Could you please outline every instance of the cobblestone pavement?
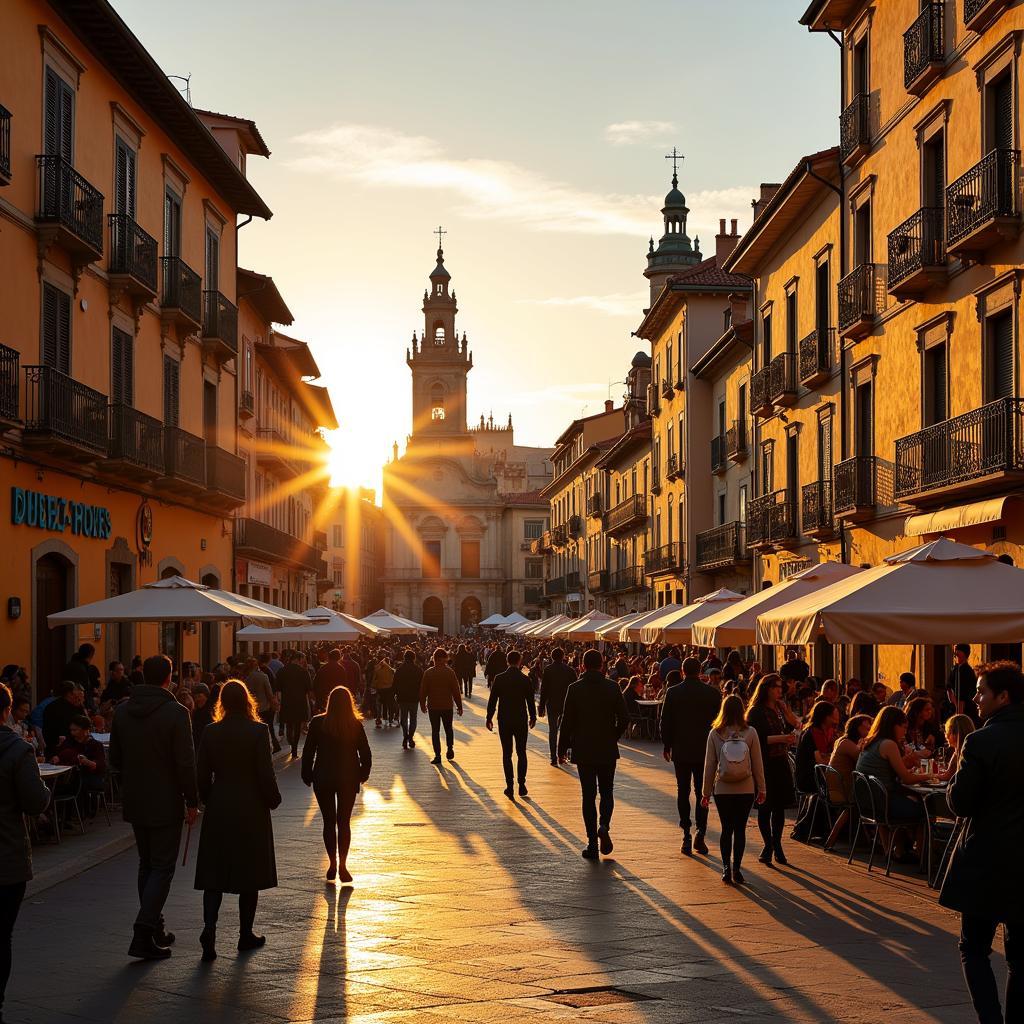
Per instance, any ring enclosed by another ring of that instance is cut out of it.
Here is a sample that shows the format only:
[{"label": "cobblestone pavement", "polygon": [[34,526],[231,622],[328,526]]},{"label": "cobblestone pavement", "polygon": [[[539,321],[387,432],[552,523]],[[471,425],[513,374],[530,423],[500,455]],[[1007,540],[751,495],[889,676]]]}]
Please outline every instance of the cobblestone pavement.
[{"label": "cobblestone pavement", "polygon": [[178,871],[166,915],[178,939],[169,962],[134,964],[125,955],[135,910],[133,849],[27,900],[15,935],[15,967],[4,1014],[16,1024],[212,1022],[346,1021],[356,1024],[579,1020],[681,1024],[685,1022],[839,1021],[962,1022],[973,1020],[959,970],[954,920],[921,886],[867,875],[863,866],[790,843],[790,868],[768,869],[757,864],[756,826],[751,826],[745,889],[728,888],[721,883],[713,811],[710,858],[681,858],[674,812],[674,777],[654,744],[626,741],[618,774],[613,857],[595,865],[581,859],[578,787],[574,771],[550,767],[543,719],[530,741],[529,799],[513,803],[504,798],[499,741],[482,727],[486,688],[480,685],[457,728],[457,763],[430,766],[429,737],[404,753],[399,730],[369,730],[375,761],[371,781],[357,805],[353,858],[354,888],[325,888],[319,816],[294,764],[279,774],[284,800],[274,817],[281,887],[262,896],[256,926],[269,937],[265,950],[238,955],[232,941],[237,909],[226,899],[220,922],[220,957],[212,966],[199,963],[200,895],[191,888],[194,860]]}]

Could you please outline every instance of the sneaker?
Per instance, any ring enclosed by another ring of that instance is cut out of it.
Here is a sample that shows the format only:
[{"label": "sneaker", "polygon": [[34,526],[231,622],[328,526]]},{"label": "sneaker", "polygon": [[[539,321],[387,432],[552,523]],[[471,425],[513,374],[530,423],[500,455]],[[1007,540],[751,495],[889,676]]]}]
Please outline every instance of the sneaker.
[{"label": "sneaker", "polygon": [[745,884],[745,879],[741,872],[740,868],[737,866],[732,869],[732,879],[735,884],[740,885]]},{"label": "sneaker", "polygon": [[265,936],[255,934],[251,932],[247,934],[241,934],[238,941],[237,948],[240,951],[254,950],[263,947],[266,942]]},{"label": "sneaker", "polygon": [[603,828],[598,830],[598,838],[600,845],[600,852],[606,856],[611,854],[613,850],[613,845],[608,828]]},{"label": "sneaker", "polygon": [[693,846],[695,852],[701,855],[706,855],[710,852],[706,843],[703,832],[698,832],[696,835]]},{"label": "sneaker", "polygon": [[137,959],[148,960],[166,959],[171,956],[171,949],[156,944],[151,930],[136,925],[134,936],[128,951],[129,956]]},{"label": "sneaker", "polygon": [[434,765],[441,765],[441,759],[440,755],[436,755],[431,761],[430,763]]},{"label": "sneaker", "polygon": [[447,759],[450,761],[455,761],[455,755],[454,750],[450,748],[447,752]]},{"label": "sneaker", "polygon": [[598,848],[595,840],[589,844],[581,853],[581,855],[584,859],[593,860],[599,860],[599,855]]},{"label": "sneaker", "polygon": [[684,835],[680,849],[682,854],[685,856],[692,856],[693,849],[692,848],[692,841],[689,833],[684,833]]},{"label": "sneaker", "polygon": [[551,766],[558,767],[558,762],[556,758],[552,758],[550,761]]}]

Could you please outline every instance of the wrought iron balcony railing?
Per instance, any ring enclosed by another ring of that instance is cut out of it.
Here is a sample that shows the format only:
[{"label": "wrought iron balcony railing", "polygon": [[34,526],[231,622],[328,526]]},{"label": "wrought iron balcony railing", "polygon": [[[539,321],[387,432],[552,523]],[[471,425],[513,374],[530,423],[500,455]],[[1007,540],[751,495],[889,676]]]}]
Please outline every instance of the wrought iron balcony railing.
[{"label": "wrought iron balcony railing", "polygon": [[164,450],[163,427],[161,421],[123,403],[114,403],[109,406],[109,442],[108,459],[145,475],[160,476],[164,471]]},{"label": "wrought iron balcony railing", "polygon": [[661,389],[662,397],[668,400],[674,397],[675,389],[672,381],[668,378],[663,378],[661,385]]},{"label": "wrought iron balcony railing", "polygon": [[784,488],[751,500],[748,506],[747,523],[747,542],[752,547],[767,546],[795,539],[797,533],[796,526],[795,503],[790,492]]},{"label": "wrought iron balcony railing", "polygon": [[63,230],[65,237],[61,240],[66,244],[70,241],[79,254],[98,260],[103,248],[103,194],[74,169],[70,162],[57,155],[45,154],[37,156],[39,176],[39,203],[37,219],[40,223],[52,225]]},{"label": "wrought iron balcony railing", "polygon": [[642,494],[635,494],[613,507],[606,516],[605,529],[608,534],[624,531],[644,525],[647,519],[646,502],[646,496]]},{"label": "wrought iron balcony railing", "polygon": [[1024,398],[1004,398],[898,439],[895,444],[895,497],[904,499],[934,491],[968,485],[993,475],[1024,472]]},{"label": "wrought iron balcony railing", "polygon": [[561,577],[545,580],[544,585],[544,592],[546,597],[559,596],[566,593],[566,578],[563,576]]},{"label": "wrought iron balcony railing", "polygon": [[249,391],[241,391],[239,399],[239,409],[242,414],[250,417],[255,414],[255,402],[253,393]]},{"label": "wrought iron balcony railing", "polygon": [[129,285],[134,285],[133,291],[151,297],[157,293],[157,241],[140,227],[133,218],[125,214],[109,214],[108,219],[111,245],[108,271],[112,278],[124,278]]},{"label": "wrought iron balcony railing", "polygon": [[667,456],[666,463],[666,478],[671,481],[681,478],[684,474],[684,471],[681,456],[676,453],[671,453]]},{"label": "wrought iron balcony railing", "polygon": [[801,493],[802,528],[805,533],[813,535],[832,531],[834,527],[833,513],[832,480],[820,480],[803,486]]},{"label": "wrought iron balcony railing", "polygon": [[314,547],[291,535],[267,524],[251,518],[236,518],[235,523],[235,536],[236,548],[244,554],[271,561],[284,562],[308,572],[319,574],[323,564],[322,556]]},{"label": "wrought iron balcony railing", "polygon": [[164,256],[160,258],[161,270],[161,306],[166,311],[179,311],[185,319],[196,325],[200,325],[202,318],[202,294],[200,277],[178,256]]},{"label": "wrought iron balcony railing", "polygon": [[746,543],[746,526],[736,520],[696,534],[696,569],[706,571],[734,566],[749,559]]},{"label": "wrought iron balcony railing", "polygon": [[1019,227],[1020,211],[1020,151],[1011,149],[994,149],[971,169],[946,188],[946,228],[947,246],[951,254],[966,255],[983,251],[986,246],[1015,231]]},{"label": "wrought iron balcony railing", "polygon": [[729,462],[727,452],[727,438],[725,434],[721,434],[711,439],[710,443],[711,461],[711,469],[713,473],[719,473],[723,472],[728,468]]},{"label": "wrought iron balcony railing", "polygon": [[745,422],[741,420],[734,420],[732,426],[726,431],[726,447],[728,455],[732,460],[738,462],[743,460],[748,452],[747,430]]},{"label": "wrought iron balcony railing", "polygon": [[876,264],[869,263],[860,265],[838,282],[838,315],[840,332],[845,335],[856,336],[867,333],[873,326],[876,314],[880,311],[881,306],[878,295],[878,287],[883,275],[879,274]]},{"label": "wrought iron balcony railing", "polygon": [[[246,498],[246,464],[242,459],[232,453],[213,445],[206,445],[206,485],[208,490],[217,494],[231,504],[243,505]],[[323,534],[324,545],[321,551],[326,549],[326,534]]]},{"label": "wrought iron balcony railing", "polygon": [[8,184],[11,179],[11,113],[0,104],[0,185]]},{"label": "wrought iron balcony railing", "polygon": [[19,417],[20,352],[5,345],[0,345],[0,421],[11,423],[16,422]]},{"label": "wrought iron balcony railing", "polygon": [[653,383],[647,386],[647,413],[652,417],[658,415],[660,411],[659,396],[657,385]]},{"label": "wrought iron balcony railing", "polygon": [[567,593],[573,593],[578,592],[581,588],[581,577],[579,571],[573,571],[567,573],[565,577],[566,587]]},{"label": "wrought iron balcony railing", "polygon": [[178,427],[166,426],[164,430],[165,452],[165,475],[169,481],[180,482],[202,488],[206,486],[206,460],[204,440]]},{"label": "wrought iron balcony railing", "polygon": [[790,405],[795,399],[798,391],[797,382],[797,354],[792,352],[783,352],[773,358],[769,366],[769,400],[776,405]]},{"label": "wrought iron balcony railing", "polygon": [[218,291],[203,291],[204,310],[203,325],[203,340],[216,342],[224,345],[230,354],[237,354],[238,348],[237,307]]},{"label": "wrought iron balcony railing", "polygon": [[582,532],[582,516],[575,514],[569,517],[566,523],[567,536],[571,538],[579,537]]},{"label": "wrought iron balcony railing", "polygon": [[568,538],[567,530],[564,524],[552,527],[551,534],[552,545],[556,547],[564,546]]},{"label": "wrought iron balcony railing", "polygon": [[921,87],[921,81],[929,70],[944,63],[945,51],[944,13],[945,3],[940,0],[934,0],[925,4],[919,15],[904,35],[904,74],[905,86],[908,91],[917,92]]},{"label": "wrought iron balcony railing", "polygon": [[645,575],[655,575],[680,572],[683,568],[682,545],[678,542],[672,542],[649,550],[644,554],[644,567]]},{"label": "wrought iron balcony railing", "polygon": [[871,136],[870,121],[870,96],[866,92],[855,96],[840,117],[840,148],[842,160],[848,161],[869,145]]},{"label": "wrought iron balcony railing", "polygon": [[608,590],[609,580],[608,570],[602,570],[589,571],[587,579],[587,589],[592,594],[602,593]]},{"label": "wrought iron balcony railing", "polygon": [[893,294],[908,293],[925,290],[936,275],[941,275],[946,264],[945,233],[945,210],[941,207],[925,207],[916,212],[888,236],[888,288]]},{"label": "wrought iron balcony railing", "polygon": [[73,378],[45,365],[25,365],[25,433],[35,441],[52,441],[71,448],[82,449],[106,456],[108,443],[108,413],[106,396],[82,384]]},{"label": "wrought iron balcony railing", "polygon": [[620,592],[644,589],[645,583],[642,567],[634,565],[629,567],[617,570],[610,575],[608,588],[609,592]]},{"label": "wrought iron balcony railing", "polygon": [[544,600],[544,590],[542,586],[526,585],[524,588],[524,603],[528,605],[540,605]]},{"label": "wrought iron balcony railing", "polygon": [[971,30],[980,32],[992,21],[999,10],[1007,5],[1008,0],[964,0],[963,7],[963,20],[966,27]]},{"label": "wrought iron balcony railing", "polygon": [[836,351],[835,328],[828,328],[813,331],[802,339],[799,346],[800,380],[805,387],[813,387],[827,379],[831,374],[836,361],[835,356]]},{"label": "wrought iron balcony railing", "polygon": [[587,498],[586,505],[586,514],[590,517],[601,517],[603,510],[603,495],[600,493],[594,493]]},{"label": "wrought iron balcony railing", "polygon": [[751,403],[751,409],[757,415],[765,416],[770,414],[772,409],[772,403],[769,396],[770,390],[770,365],[764,367],[753,374],[750,385]]},{"label": "wrought iron balcony railing", "polygon": [[855,456],[837,464],[834,469],[833,488],[834,514],[839,515],[870,511],[875,507],[877,500],[877,460],[875,456]]}]

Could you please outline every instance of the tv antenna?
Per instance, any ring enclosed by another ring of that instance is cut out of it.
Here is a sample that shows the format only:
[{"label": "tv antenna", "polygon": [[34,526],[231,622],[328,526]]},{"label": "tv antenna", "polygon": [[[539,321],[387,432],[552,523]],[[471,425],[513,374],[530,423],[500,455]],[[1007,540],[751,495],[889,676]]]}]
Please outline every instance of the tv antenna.
[{"label": "tv antenna", "polygon": [[190,86],[191,73],[185,76],[179,75],[167,75],[166,77],[172,81],[184,83],[184,88],[179,90],[183,95],[189,105],[192,105]]}]

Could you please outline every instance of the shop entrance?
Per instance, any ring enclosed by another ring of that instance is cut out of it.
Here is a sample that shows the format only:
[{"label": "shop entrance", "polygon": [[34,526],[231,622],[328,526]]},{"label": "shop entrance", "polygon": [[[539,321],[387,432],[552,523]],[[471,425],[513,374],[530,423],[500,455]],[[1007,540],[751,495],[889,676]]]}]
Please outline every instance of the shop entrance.
[{"label": "shop entrance", "polygon": [[[106,641],[105,658],[107,662],[121,661],[128,670],[133,652],[133,623],[107,623],[105,630]],[[109,596],[113,597],[130,592],[132,588],[132,568],[129,564],[118,562],[110,562]]]},{"label": "shop entrance", "polygon": [[444,608],[440,599],[433,596],[424,600],[422,607],[422,623],[433,626],[437,628],[439,634],[443,634],[444,630]]},{"label": "shop entrance", "polygon": [[47,624],[47,615],[68,609],[72,603],[72,585],[74,568],[66,558],[56,553],[49,553],[36,560],[35,577],[36,603],[35,608],[35,681],[37,701],[46,697],[52,688],[60,679],[69,657],[71,647],[70,626],[51,630]]}]

